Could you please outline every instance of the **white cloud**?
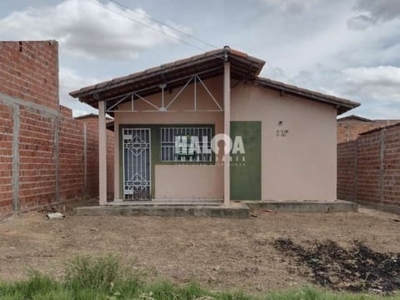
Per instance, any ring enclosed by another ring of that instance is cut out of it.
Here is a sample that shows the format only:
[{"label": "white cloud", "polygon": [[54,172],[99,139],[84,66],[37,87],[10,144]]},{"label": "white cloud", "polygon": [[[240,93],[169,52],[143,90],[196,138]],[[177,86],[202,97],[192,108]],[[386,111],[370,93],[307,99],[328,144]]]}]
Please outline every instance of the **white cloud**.
[{"label": "white cloud", "polygon": [[347,68],[342,71],[346,77],[345,82],[349,93],[356,94],[360,97],[363,97],[377,101],[388,102],[400,102],[400,68],[392,66],[379,66],[377,67],[369,67]]},{"label": "white cloud", "polygon": [[96,78],[85,78],[78,75],[74,70],[67,68],[61,67],[59,72],[60,90],[60,104],[65,106],[73,110],[74,116],[90,113],[97,113],[97,110],[81,102],[77,99],[72,98],[69,94],[69,92],[79,89],[83,87],[98,83],[98,82],[102,81]]},{"label": "white cloud", "polygon": [[[166,35],[178,38],[178,33],[166,26],[161,25],[148,18],[143,10],[137,9],[138,14],[131,10],[122,8],[111,2],[102,5],[98,0],[66,0],[55,6],[40,8],[31,8],[21,11],[17,11],[0,20],[0,39],[26,39],[30,40],[57,39],[64,50],[72,54],[88,58],[110,58],[123,59],[136,57],[139,51],[174,42],[174,39]],[[153,30],[148,27],[154,28],[162,33]],[[145,25],[138,25],[137,21]],[[180,30],[188,30],[181,27]]]},{"label": "white cloud", "polygon": [[370,16],[368,15],[359,15],[349,19],[347,23],[349,29],[354,30],[363,30],[375,24],[376,24],[376,20]]},{"label": "white cloud", "polygon": [[320,0],[260,0],[260,1],[265,3],[270,6],[278,8],[282,11],[297,13],[300,11],[310,8],[313,4],[315,4]]}]

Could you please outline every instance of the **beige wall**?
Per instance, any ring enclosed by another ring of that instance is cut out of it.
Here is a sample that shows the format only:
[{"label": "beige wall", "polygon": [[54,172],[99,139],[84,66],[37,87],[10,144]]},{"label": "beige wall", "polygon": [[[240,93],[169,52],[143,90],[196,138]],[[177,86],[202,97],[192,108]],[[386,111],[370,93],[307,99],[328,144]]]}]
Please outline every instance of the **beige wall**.
[{"label": "beige wall", "polygon": [[[279,91],[239,83],[231,92],[231,121],[262,121],[262,200],[336,200],[336,109],[327,105],[288,95],[281,97]],[[223,165],[216,164],[211,166],[191,166],[157,165],[155,169],[155,198],[179,199],[196,198],[223,199]],[[135,110],[150,110],[154,112],[115,112],[116,132],[120,124],[215,124],[216,133],[223,133],[223,112],[182,112],[193,109],[194,88],[191,84],[171,106],[169,110],[178,112],[155,112],[153,107],[141,100],[135,101]],[[197,84],[197,109],[219,110],[202,86]],[[223,82],[221,77],[205,82],[222,107],[223,101]],[[115,196],[117,200],[121,197],[119,189],[119,134],[115,134]],[[179,88],[165,94],[165,106],[180,90]],[[161,107],[161,94],[145,98]],[[287,137],[276,137],[276,130],[289,130]],[[119,106],[119,110],[131,110],[131,102]],[[278,126],[279,121],[283,122],[282,126]]]},{"label": "beige wall", "polygon": [[192,165],[178,165],[174,166],[164,165],[158,165],[155,167],[156,173],[155,180],[156,184],[155,195],[155,199],[217,199],[221,200],[223,197],[223,166],[215,165],[204,165],[200,166]]},{"label": "beige wall", "polygon": [[[330,106],[288,95],[281,97],[279,92],[269,89],[241,84],[232,90],[231,100],[232,110],[231,121],[262,121],[262,200],[336,200],[336,109]],[[287,137],[276,137],[276,130],[289,130]],[[278,126],[279,121],[283,122],[282,126]]]},{"label": "beige wall", "polygon": [[[206,199],[223,199],[223,166],[217,164],[215,165],[200,166],[188,165],[157,165],[155,168],[155,182],[151,183],[155,185],[155,198],[176,199],[201,198]],[[214,124],[216,133],[223,133],[223,112],[182,112],[182,110],[193,110],[194,106],[194,85],[192,84],[185,89],[168,109],[176,112],[158,112],[149,104],[141,100],[135,101],[134,108],[141,111],[145,110],[149,112],[115,112],[115,129],[117,133],[119,125],[134,124]],[[197,110],[218,110],[218,107],[211,98],[201,84],[198,83],[196,88],[197,98]],[[122,198],[120,194],[120,176],[119,140],[118,142],[119,134],[115,134],[115,198],[118,199]],[[223,103],[222,88],[222,78],[215,78],[204,82],[219,103]],[[159,107],[161,106],[161,93],[145,98],[149,101]],[[174,89],[173,91],[165,93],[165,107],[181,89]],[[130,110],[132,106],[130,102],[119,106],[119,111]]]}]

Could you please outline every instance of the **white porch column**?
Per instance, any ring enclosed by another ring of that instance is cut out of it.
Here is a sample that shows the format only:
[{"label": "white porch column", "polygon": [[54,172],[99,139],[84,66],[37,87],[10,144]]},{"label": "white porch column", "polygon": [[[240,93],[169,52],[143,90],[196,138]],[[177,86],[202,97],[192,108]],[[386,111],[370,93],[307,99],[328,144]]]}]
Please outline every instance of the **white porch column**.
[{"label": "white porch column", "polygon": [[[230,82],[230,62],[226,61],[224,64],[224,94],[223,92],[224,98],[224,133],[228,136],[230,136],[230,127],[231,111],[230,106],[231,108],[230,97],[231,93]],[[224,205],[229,207],[230,203],[230,153],[225,153],[224,156]]]},{"label": "white porch column", "polygon": [[99,101],[98,103],[99,119],[99,123],[98,121],[99,127],[99,205],[107,205],[107,141],[106,124],[105,101]]}]

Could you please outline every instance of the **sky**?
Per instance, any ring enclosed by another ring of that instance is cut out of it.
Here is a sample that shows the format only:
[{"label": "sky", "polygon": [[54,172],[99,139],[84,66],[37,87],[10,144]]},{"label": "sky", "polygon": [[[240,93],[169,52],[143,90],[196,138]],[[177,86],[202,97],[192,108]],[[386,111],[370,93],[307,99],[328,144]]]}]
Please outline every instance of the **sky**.
[{"label": "sky", "polygon": [[261,76],[362,103],[360,107],[347,113],[374,119],[400,119],[400,0],[185,0],[117,0],[13,0],[0,2],[0,40],[44,40],[55,39],[59,41],[60,103],[73,109],[75,116],[93,112],[92,108],[67,95],[71,91],[93,84],[222,47],[226,45],[266,61]]}]

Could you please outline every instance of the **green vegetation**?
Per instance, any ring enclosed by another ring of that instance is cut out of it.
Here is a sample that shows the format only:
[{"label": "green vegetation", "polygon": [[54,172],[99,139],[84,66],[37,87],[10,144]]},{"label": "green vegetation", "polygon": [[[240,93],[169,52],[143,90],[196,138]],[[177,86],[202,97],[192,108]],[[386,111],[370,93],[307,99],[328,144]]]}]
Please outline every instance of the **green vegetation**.
[{"label": "green vegetation", "polygon": [[210,300],[214,299],[225,300],[367,300],[382,299],[389,300],[399,299],[400,296],[382,297],[369,294],[358,295],[334,293],[309,287],[281,293],[270,293],[263,296],[247,295],[241,292],[216,292],[205,289],[194,283],[183,286],[179,286],[165,281],[157,281],[149,284],[143,280],[144,274],[122,267],[119,258],[115,256],[111,256],[96,258],[89,256],[82,256],[69,261],[66,265],[64,279],[58,281],[32,270],[27,280],[13,283],[0,283],[0,300],[23,300],[27,299],[38,300],[68,300],[72,299],[81,300],[121,300],[125,299],[136,300],[182,300],[186,299],[195,300]]}]

